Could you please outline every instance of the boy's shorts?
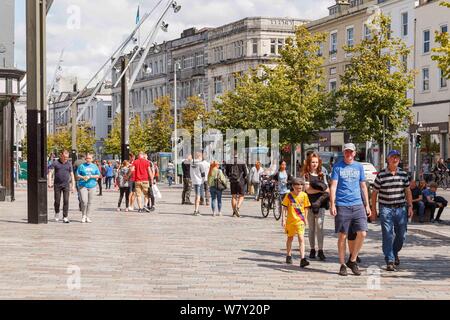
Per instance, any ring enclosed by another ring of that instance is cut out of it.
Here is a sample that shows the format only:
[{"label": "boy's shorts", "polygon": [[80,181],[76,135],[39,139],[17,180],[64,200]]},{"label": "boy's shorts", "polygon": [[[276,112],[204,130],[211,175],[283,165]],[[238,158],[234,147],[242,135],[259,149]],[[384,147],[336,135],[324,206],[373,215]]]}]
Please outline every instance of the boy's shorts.
[{"label": "boy's shorts", "polygon": [[144,194],[144,196],[148,196],[149,184],[149,182],[145,181],[143,182],[135,182],[135,187],[137,196],[140,197],[141,197],[142,194]]},{"label": "boy's shorts", "polygon": [[303,223],[296,223],[298,224],[294,224],[286,225],[285,231],[288,236],[289,237],[293,237],[296,235],[298,235],[303,236],[305,232],[305,224]]}]

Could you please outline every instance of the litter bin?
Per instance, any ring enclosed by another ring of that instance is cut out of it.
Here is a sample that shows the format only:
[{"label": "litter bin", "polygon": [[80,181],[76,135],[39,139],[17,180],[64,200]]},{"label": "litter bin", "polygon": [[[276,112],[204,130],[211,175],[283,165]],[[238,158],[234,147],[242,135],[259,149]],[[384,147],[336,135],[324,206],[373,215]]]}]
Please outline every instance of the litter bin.
[{"label": "litter bin", "polygon": [[6,200],[6,187],[0,186],[0,202],[5,202]]}]

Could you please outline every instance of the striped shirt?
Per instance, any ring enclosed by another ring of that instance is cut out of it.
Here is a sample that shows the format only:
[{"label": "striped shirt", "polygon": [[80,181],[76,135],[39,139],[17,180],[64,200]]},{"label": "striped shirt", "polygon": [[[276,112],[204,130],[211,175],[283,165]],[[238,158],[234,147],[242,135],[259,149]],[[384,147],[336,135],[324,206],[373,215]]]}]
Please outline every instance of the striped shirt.
[{"label": "striped shirt", "polygon": [[405,188],[408,188],[410,184],[408,174],[400,169],[399,168],[394,176],[387,168],[385,170],[380,172],[377,176],[374,182],[373,188],[379,192],[379,203],[382,205],[401,205],[406,204],[406,199]]}]

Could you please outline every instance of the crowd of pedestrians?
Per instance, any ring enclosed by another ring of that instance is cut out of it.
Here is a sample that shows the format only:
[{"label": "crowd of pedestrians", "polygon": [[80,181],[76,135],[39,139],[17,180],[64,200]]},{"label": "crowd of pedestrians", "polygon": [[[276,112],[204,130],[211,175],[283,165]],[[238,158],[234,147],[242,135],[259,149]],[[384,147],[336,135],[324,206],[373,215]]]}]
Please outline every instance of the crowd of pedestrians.
[{"label": "crowd of pedestrians", "polygon": [[[423,224],[426,210],[430,210],[431,222],[441,222],[440,217],[448,203],[443,197],[436,195],[437,185],[433,183],[410,181],[408,174],[400,169],[400,153],[394,149],[387,155],[387,167],[378,174],[374,182],[370,200],[363,165],[355,160],[356,146],[350,142],[343,147],[344,159],[333,165],[330,175],[322,165],[319,153],[309,152],[297,178],[289,174],[285,160],[280,162],[277,171],[272,168],[263,168],[259,161],[250,169],[239,161],[236,153],[231,163],[208,162],[201,152],[186,157],[181,164],[183,187],[181,205],[193,205],[193,216],[201,216],[200,206],[209,206],[213,216],[223,216],[223,192],[228,189],[231,194],[232,217],[240,218],[245,194],[249,193],[259,202],[262,178],[268,175],[275,184],[282,210],[281,223],[286,236],[286,263],[293,264],[292,249],[294,237],[299,239],[300,267],[305,268],[310,264],[305,253],[305,231],[308,227],[309,259],[326,260],[324,244],[324,224],[327,209],[334,219],[340,268],[338,274],[345,277],[349,268],[354,275],[360,275],[359,264],[361,260],[359,256],[368,232],[368,217],[379,216],[382,233],[382,249],[388,271],[395,271],[400,265],[399,253],[405,243],[408,221],[415,211]],[[104,183],[106,190],[117,189],[118,195],[117,211],[122,211],[122,202],[126,213],[134,210],[137,203],[137,213],[151,212],[155,210],[155,198],[162,197],[156,184],[159,170],[156,163],[149,160],[147,154],[142,152],[121,163],[117,161],[94,161],[92,154],[87,154],[72,164],[69,161],[69,151],[63,151],[58,159],[52,162],[49,168],[49,187],[54,189],[55,221],[59,221],[61,199],[63,195],[63,223],[69,223],[69,197],[76,189],[83,223],[92,223],[91,214],[96,189],[101,197]],[[175,165],[169,161],[166,172],[169,188],[173,184],[175,176]],[[191,202],[191,188],[194,192],[194,202]]]}]

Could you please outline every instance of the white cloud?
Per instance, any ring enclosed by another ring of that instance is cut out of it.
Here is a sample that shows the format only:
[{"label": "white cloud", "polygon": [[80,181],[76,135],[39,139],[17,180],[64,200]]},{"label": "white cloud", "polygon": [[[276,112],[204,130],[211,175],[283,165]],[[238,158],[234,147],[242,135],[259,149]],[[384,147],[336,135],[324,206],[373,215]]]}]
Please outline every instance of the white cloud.
[{"label": "white cloud", "polygon": [[[100,67],[134,27],[138,2],[141,6],[140,13],[141,17],[156,4],[157,0],[150,1],[128,0],[60,0],[55,1],[47,20],[47,50],[48,76],[53,75],[61,50],[65,49],[63,68],[66,73],[76,74],[82,79],[90,78]],[[261,16],[276,17],[286,17],[308,19],[317,19],[326,15],[328,6],[332,4],[334,0],[189,0],[177,0],[183,6],[181,11],[177,14],[170,13],[166,19],[169,24],[169,33],[158,33],[157,42],[178,38],[183,30],[192,27],[217,27],[247,17]],[[16,27],[16,62],[20,68],[25,68],[25,28],[24,19]],[[79,29],[67,28],[68,20],[73,26],[73,16],[67,10],[79,7],[80,17]],[[156,14],[153,19],[148,22],[141,33],[142,40],[155,23]],[[25,12],[17,12],[24,16]],[[24,6],[18,6],[22,11]],[[162,1],[167,4],[167,0]]]}]

